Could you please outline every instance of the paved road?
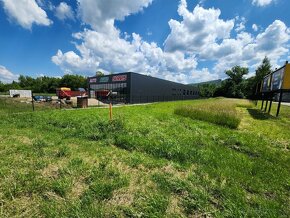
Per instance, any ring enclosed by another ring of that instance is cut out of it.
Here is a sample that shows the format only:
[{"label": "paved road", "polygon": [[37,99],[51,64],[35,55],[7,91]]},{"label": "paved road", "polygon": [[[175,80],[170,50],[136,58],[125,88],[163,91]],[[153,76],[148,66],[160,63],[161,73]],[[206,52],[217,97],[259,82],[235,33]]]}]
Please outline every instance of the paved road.
[{"label": "paved road", "polygon": [[282,105],[289,106],[290,106],[290,103],[283,102]]},{"label": "paved road", "polygon": [[[290,106],[290,102],[282,102],[281,104],[285,106]],[[272,103],[278,104],[278,102],[274,102]]]}]

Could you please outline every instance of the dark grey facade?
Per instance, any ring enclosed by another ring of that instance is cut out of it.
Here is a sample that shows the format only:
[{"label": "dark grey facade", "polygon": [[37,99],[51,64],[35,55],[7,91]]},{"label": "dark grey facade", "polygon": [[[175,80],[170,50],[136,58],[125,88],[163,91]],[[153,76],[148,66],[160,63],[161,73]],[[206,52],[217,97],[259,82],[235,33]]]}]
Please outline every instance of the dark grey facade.
[{"label": "dark grey facade", "polygon": [[198,98],[199,94],[197,88],[192,86],[173,82],[153,77],[131,72],[124,73],[110,75],[95,77],[89,77],[88,79],[89,97],[94,98],[99,98],[98,93],[103,90],[108,90],[112,91],[115,95],[109,100],[111,100],[117,103],[132,103],[130,104],[139,103],[155,102],[166,101],[183,100],[190,99],[194,99]]}]

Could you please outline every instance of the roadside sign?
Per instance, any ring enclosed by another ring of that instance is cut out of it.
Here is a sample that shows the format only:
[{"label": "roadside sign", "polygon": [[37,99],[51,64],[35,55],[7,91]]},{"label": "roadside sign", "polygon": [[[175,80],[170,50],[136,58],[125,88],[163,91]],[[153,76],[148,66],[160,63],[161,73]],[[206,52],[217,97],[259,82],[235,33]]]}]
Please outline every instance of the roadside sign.
[{"label": "roadside sign", "polygon": [[290,89],[290,64],[287,64],[285,67],[284,75],[283,78],[283,82],[282,89]]},{"label": "roadside sign", "polygon": [[272,85],[271,90],[273,91],[281,89],[282,87],[283,80],[285,67],[282,68],[272,74]]},{"label": "roadside sign", "polygon": [[272,90],[271,89],[271,75],[269,75],[265,77],[263,81],[262,91],[265,92]]},{"label": "roadside sign", "polygon": [[101,77],[99,81],[101,83],[105,83],[109,81],[109,77]]},{"label": "roadside sign", "polygon": [[126,81],[127,79],[127,75],[116,75],[118,76],[113,76],[112,78],[112,82],[117,82]]},{"label": "roadside sign", "polygon": [[96,83],[97,81],[97,79],[95,78],[90,78],[89,82],[92,83]]},{"label": "roadside sign", "polygon": [[266,105],[264,109],[265,113],[268,105],[268,101],[270,101],[270,105],[268,111],[268,113],[270,113],[273,99],[275,94],[279,94],[279,99],[276,116],[278,117],[279,115],[282,100],[283,96],[283,92],[290,92],[290,63],[289,65],[287,60],[285,65],[286,66],[284,66],[270,74],[264,77],[264,78],[261,83],[261,87],[260,91],[262,92],[261,97],[262,95],[262,103],[261,110],[262,110],[264,105],[264,101],[266,101]]}]

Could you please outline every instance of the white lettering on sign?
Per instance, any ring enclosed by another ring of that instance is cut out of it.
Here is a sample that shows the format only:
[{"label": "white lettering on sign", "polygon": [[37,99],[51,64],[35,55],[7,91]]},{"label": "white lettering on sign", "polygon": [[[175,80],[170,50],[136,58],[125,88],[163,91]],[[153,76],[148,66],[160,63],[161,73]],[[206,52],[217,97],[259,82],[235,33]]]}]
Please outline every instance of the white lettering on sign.
[{"label": "white lettering on sign", "polygon": [[127,79],[127,75],[116,75],[118,76],[113,76],[112,79],[113,82],[124,81],[128,80]]},{"label": "white lettering on sign", "polygon": [[91,83],[96,83],[97,81],[97,79],[96,78],[92,78],[88,81]]}]

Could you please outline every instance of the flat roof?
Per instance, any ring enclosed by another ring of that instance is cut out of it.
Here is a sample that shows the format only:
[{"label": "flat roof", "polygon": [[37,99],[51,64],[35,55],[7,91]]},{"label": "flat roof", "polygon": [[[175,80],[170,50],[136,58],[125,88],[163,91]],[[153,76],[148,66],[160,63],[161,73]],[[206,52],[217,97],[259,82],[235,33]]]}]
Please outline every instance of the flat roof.
[{"label": "flat roof", "polygon": [[172,81],[161,78],[155,77],[148,75],[143,74],[134,72],[123,72],[121,73],[111,74],[99,76],[96,76],[88,77],[88,79],[93,78],[97,78],[101,77],[112,76],[126,74],[135,74],[140,76],[149,77],[147,78],[152,78],[168,82],[175,84],[187,86],[194,87],[192,84],[185,84]]}]

